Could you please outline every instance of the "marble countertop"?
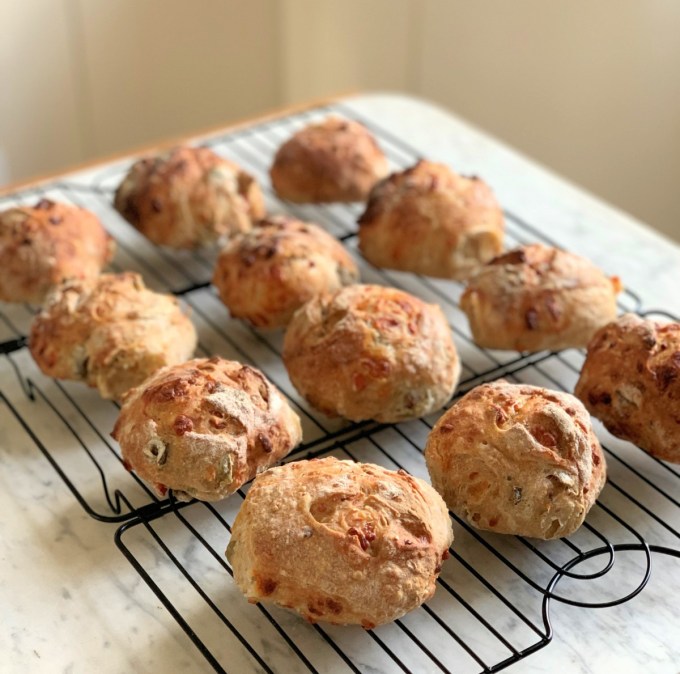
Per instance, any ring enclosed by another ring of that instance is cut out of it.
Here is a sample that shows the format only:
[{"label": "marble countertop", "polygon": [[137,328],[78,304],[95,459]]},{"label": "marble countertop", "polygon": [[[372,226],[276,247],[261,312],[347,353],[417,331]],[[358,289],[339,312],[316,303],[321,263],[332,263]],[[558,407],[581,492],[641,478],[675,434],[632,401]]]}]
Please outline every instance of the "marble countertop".
[{"label": "marble countertop", "polygon": [[[0,600],[3,628],[0,632],[0,672],[209,672],[211,667],[115,544],[116,523],[98,521],[87,514],[6,405],[0,405]],[[448,163],[464,174],[479,174],[492,185],[503,207],[539,228],[564,247],[590,258],[639,293],[644,308],[663,308],[680,314],[680,248],[629,216],[605,204],[443,110],[408,96],[361,95],[344,101],[348,109],[402,138],[429,158]],[[549,606],[554,635],[551,643],[509,668],[514,672],[553,672],[559,667],[568,672],[678,672],[680,665],[680,609],[675,595],[680,559],[654,554],[651,581],[638,597],[612,608],[585,609],[554,602]],[[147,568],[161,565],[157,549],[134,526],[123,538]],[[201,561],[193,543],[176,543],[201,580],[211,584],[215,572],[207,561]],[[187,593],[178,596],[181,612],[197,625],[208,619],[204,607]],[[640,555],[622,559],[616,582],[624,588],[640,575]],[[0,369],[0,389],[11,399],[18,384],[14,373],[6,366]],[[678,529],[679,509],[664,502],[658,505]],[[35,417],[38,436],[49,437],[52,431],[48,420]],[[87,405],[88,393],[68,384],[64,390]],[[669,543],[663,532],[650,525],[648,533],[653,542]],[[237,656],[221,665],[229,671],[245,671]],[[102,429],[116,416],[113,406],[100,413]],[[282,654],[274,669],[281,672],[295,671]],[[15,359],[22,374],[32,367],[23,353]],[[64,177],[72,185],[84,183],[92,173]],[[177,582],[160,571],[157,580],[163,588]],[[287,625],[293,635],[302,630],[293,617]],[[361,669],[376,671],[376,666],[367,659]],[[133,499],[144,499],[143,491],[135,487]],[[225,595],[224,600],[238,605],[238,596]],[[220,634],[206,634],[205,639],[220,642]],[[66,454],[72,450],[65,442],[57,451]],[[228,520],[236,505],[226,506],[225,516]],[[670,481],[670,489],[677,490],[680,480]],[[654,493],[644,502],[654,508]],[[200,523],[204,516],[187,510]],[[427,671],[416,663],[410,666],[415,671]],[[277,648],[263,638],[263,648]],[[530,610],[541,611],[535,600]],[[658,479],[653,465],[650,479]],[[646,527],[637,514],[630,516]]]}]

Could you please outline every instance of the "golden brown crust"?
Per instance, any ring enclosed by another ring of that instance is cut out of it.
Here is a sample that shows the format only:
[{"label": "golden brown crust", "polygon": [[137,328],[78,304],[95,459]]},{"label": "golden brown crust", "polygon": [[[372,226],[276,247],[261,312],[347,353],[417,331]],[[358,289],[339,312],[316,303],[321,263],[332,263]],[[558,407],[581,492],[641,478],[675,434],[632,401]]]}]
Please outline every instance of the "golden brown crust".
[{"label": "golden brown crust", "polygon": [[260,189],[252,177],[235,164],[221,157],[208,148],[176,147],[166,154],[141,159],[134,163],[115,194],[114,205],[123,217],[154,243],[174,248],[192,248],[214,244],[234,233],[249,231],[254,221],[264,216],[264,203]]},{"label": "golden brown crust", "polygon": [[396,288],[367,285],[352,285],[335,293],[315,297],[297,312],[288,327],[284,340],[283,359],[291,380],[298,391],[314,406],[329,415],[340,415],[354,421],[369,419],[390,423],[423,416],[443,406],[452,396],[460,374],[460,361],[442,310]]},{"label": "golden brown crust", "polygon": [[112,435],[120,444],[126,464],[162,496],[170,488],[181,501],[190,497],[208,501],[220,500],[231,494],[256,475],[286,456],[301,440],[301,422],[281,394],[258,369],[236,362],[215,357],[192,360],[163,369],[126,395]]},{"label": "golden brown crust", "polygon": [[43,309],[35,318],[31,326],[30,351],[37,364],[46,375],[59,379],[80,380],[98,389],[103,398],[118,399],[130,388],[138,385],[161,367],[184,361],[193,354],[197,339],[195,328],[174,297],[154,292],[146,288],[140,275],[128,272],[119,275],[106,274],[94,279],[64,282],[49,295]]},{"label": "golden brown crust", "polygon": [[319,460],[293,462],[260,475],[253,484],[235,520],[227,553],[237,584],[251,602],[270,601],[298,612],[310,622],[324,621],[336,624],[357,624],[370,628],[394,620],[423,603],[434,593],[436,580],[453,538],[450,518],[441,497],[426,483],[405,473],[389,471],[379,466],[327,458]]},{"label": "golden brown crust", "polygon": [[662,322],[643,319],[633,314],[626,314],[598,331],[591,340],[575,391],[591,414],[601,420],[609,431],[616,436],[633,442],[651,454],[665,460],[680,463],[680,324],[673,322]]},{"label": "golden brown crust", "polygon": [[387,161],[375,140],[365,127],[354,121],[331,116],[319,123],[310,124],[295,134],[278,149],[270,173],[272,185],[281,198],[298,203],[364,201],[374,184],[388,173]]},{"label": "golden brown crust", "polygon": [[452,511],[475,527],[496,532],[545,539],[567,536],[580,527],[605,483],[606,467],[604,456],[586,410],[574,396],[534,386],[498,381],[476,387],[445,412],[433,429],[428,439],[425,456],[432,483]]},{"label": "golden brown crust", "polygon": [[523,351],[557,350],[573,347],[585,347],[595,331],[616,317],[616,296],[622,287],[617,276],[609,278],[588,260],[573,254],[541,244],[534,244],[519,247],[496,258],[478,271],[469,281],[460,301],[461,309],[467,314],[475,343],[482,347]]},{"label": "golden brown crust", "polygon": [[503,213],[488,185],[477,177],[468,178],[458,175],[445,165],[422,160],[407,170],[393,174],[376,185],[371,191],[366,210],[359,220],[359,247],[366,260],[377,266],[445,278],[466,278],[480,266],[501,252],[504,230]]},{"label": "golden brown crust", "polygon": [[96,277],[113,256],[115,244],[95,215],[83,208],[42,199],[33,207],[14,207],[0,213],[0,301],[41,303],[51,289],[65,279],[86,279]]},{"label": "golden brown crust", "polygon": [[260,328],[275,328],[287,325],[295,311],[313,297],[324,292],[331,292],[358,281],[359,275],[357,266],[340,242],[317,226],[284,216],[274,216],[261,221],[250,232],[234,238],[222,252],[217,262],[213,280],[221,298],[234,317],[241,318]]}]

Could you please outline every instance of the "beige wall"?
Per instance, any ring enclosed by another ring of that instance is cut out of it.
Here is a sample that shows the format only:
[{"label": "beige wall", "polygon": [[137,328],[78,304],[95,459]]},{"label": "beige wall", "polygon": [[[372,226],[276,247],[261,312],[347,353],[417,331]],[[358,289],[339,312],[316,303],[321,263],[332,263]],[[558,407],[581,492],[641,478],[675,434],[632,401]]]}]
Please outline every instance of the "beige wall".
[{"label": "beige wall", "polygon": [[8,157],[11,177],[15,179],[292,102],[351,89],[383,89],[413,92],[442,104],[601,196],[680,240],[680,195],[675,187],[680,181],[680,6],[676,0],[573,0],[569,2],[478,0],[472,3],[459,0],[196,0],[3,0],[0,4],[0,23],[4,28],[0,49],[0,148]]},{"label": "beige wall", "polygon": [[0,0],[0,24],[3,28],[0,51],[0,152],[4,152],[10,180],[47,172],[82,161],[270,109],[281,103],[280,37],[277,1],[171,0]]}]

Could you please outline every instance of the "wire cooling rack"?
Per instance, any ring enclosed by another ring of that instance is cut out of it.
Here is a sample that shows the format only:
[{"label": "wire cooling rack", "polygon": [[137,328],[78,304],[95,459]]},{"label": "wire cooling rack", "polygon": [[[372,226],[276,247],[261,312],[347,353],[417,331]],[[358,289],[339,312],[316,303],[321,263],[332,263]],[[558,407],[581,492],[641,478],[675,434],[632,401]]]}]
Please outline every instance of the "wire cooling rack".
[{"label": "wire cooling rack", "polygon": [[[608,459],[609,481],[583,527],[566,540],[543,542],[479,532],[454,515],[455,542],[432,601],[393,623],[372,630],[308,624],[289,612],[267,605],[249,606],[231,580],[232,571],[224,555],[232,523],[248,486],[220,504],[159,500],[141,481],[125,470],[117,445],[109,437],[119,409],[82,385],[45,378],[32,363],[24,340],[36,308],[26,305],[5,305],[0,312],[0,396],[2,403],[53,466],[85,510],[98,520],[121,523],[115,534],[117,546],[217,672],[496,672],[548,645],[553,635],[548,612],[552,601],[593,608],[617,605],[635,597],[649,581],[653,554],[680,555],[680,474],[679,470],[608,434],[596,420],[595,425]],[[113,193],[129,166],[129,160],[1,198],[0,209],[46,197],[82,205],[97,213],[119,245],[113,268],[140,271],[150,287],[179,295],[190,308],[199,333],[199,355],[216,354],[256,365],[285,393],[303,421],[304,442],[288,460],[330,455],[372,462],[427,478],[422,449],[438,414],[402,424],[350,423],[327,418],[308,406],[291,385],[280,360],[282,334],[258,332],[230,318],[210,284],[215,252],[163,250],[152,245],[118,216],[111,206]],[[420,157],[407,143],[337,103],[245,127],[203,143],[245,167],[262,184],[269,212],[286,212],[320,224],[342,240],[358,261],[364,282],[398,286],[442,307],[452,328],[464,369],[456,399],[475,385],[501,377],[572,392],[584,357],[580,350],[531,354],[485,350],[475,346],[458,305],[462,284],[372,268],[356,252],[356,221],[361,205],[296,205],[278,202],[269,188],[267,172],[276,148],[297,129],[332,112],[359,120],[371,129],[395,169],[410,166]],[[506,210],[507,246],[538,241],[553,244],[538,228]],[[620,298],[619,310],[676,319],[663,311],[643,311],[638,297],[628,289]]]}]

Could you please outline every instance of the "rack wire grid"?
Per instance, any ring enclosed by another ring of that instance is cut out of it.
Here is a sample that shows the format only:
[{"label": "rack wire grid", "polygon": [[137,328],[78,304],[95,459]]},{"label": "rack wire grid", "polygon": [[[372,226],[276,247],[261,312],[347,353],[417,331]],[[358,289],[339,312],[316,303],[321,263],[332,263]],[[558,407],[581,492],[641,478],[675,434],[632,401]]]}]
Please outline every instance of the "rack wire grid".
[{"label": "rack wire grid", "polygon": [[[231,526],[248,486],[219,504],[158,499],[136,476],[125,470],[118,447],[109,437],[119,407],[79,384],[52,380],[39,373],[25,347],[29,325],[36,309],[28,305],[5,305],[0,314],[0,395],[5,409],[27,433],[87,512],[98,520],[121,523],[114,536],[117,546],[217,672],[360,672],[496,672],[548,645],[553,636],[549,611],[553,600],[583,607],[613,606],[635,597],[649,581],[653,553],[680,557],[680,502],[674,497],[680,485],[679,470],[614,437],[594,421],[608,459],[609,481],[583,527],[571,537],[549,543],[479,532],[453,514],[455,541],[432,600],[395,622],[373,630],[306,623],[293,614],[271,605],[249,606],[231,580],[232,571],[224,555]],[[259,332],[230,317],[210,285],[215,251],[169,251],[153,246],[112,209],[112,195],[131,162],[127,160],[49,184],[29,188],[0,199],[1,208],[46,197],[86,206],[98,215],[119,245],[113,268],[140,271],[151,288],[174,293],[190,306],[199,334],[199,354],[216,354],[256,365],[283,391],[303,420],[304,442],[287,460],[331,455],[376,463],[427,479],[422,449],[438,414],[401,424],[353,423],[331,419],[314,410],[293,389],[280,359],[282,334]],[[276,148],[301,126],[332,113],[362,121],[376,137],[395,170],[410,166],[421,157],[407,143],[338,103],[250,125],[215,137],[202,144],[246,167],[263,187],[269,212],[285,212],[320,224],[343,241],[360,265],[363,282],[396,286],[440,305],[448,318],[463,364],[462,380],[454,401],[474,386],[500,377],[572,392],[585,354],[578,350],[529,354],[485,350],[475,346],[458,305],[462,284],[370,267],[356,251],[356,220],[362,205],[295,205],[278,201],[270,189],[267,172]],[[536,241],[553,242],[537,227],[506,210],[507,246]],[[621,297],[619,310],[676,318],[664,312],[644,312],[638,297],[628,289]]]}]

